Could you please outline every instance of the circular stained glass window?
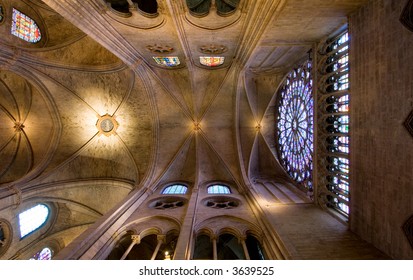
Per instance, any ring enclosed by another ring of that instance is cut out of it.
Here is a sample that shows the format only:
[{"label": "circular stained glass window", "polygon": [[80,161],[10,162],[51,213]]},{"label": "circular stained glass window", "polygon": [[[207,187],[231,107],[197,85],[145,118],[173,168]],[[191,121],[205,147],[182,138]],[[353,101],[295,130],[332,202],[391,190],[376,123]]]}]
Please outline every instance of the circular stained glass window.
[{"label": "circular stained glass window", "polygon": [[280,161],[287,172],[292,178],[298,182],[302,182],[306,181],[311,185],[313,141],[313,104],[312,91],[311,60],[301,66],[291,71],[286,77],[278,94],[278,104],[276,112],[276,137],[278,144],[278,153]]}]

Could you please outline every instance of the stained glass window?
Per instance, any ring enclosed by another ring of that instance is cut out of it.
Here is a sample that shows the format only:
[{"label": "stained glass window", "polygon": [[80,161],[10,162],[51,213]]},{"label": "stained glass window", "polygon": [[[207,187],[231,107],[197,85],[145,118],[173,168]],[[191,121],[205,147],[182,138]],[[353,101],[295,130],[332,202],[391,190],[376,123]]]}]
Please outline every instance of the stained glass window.
[{"label": "stained glass window", "polygon": [[162,192],[162,194],[186,194],[187,190],[187,187],[183,185],[177,184],[166,187]]},{"label": "stained glass window", "polygon": [[12,34],[26,41],[31,43],[35,43],[41,40],[41,34],[40,30],[34,20],[17,10],[13,8],[13,17],[11,30],[11,34]]},{"label": "stained glass window", "polygon": [[348,47],[349,37],[348,32],[347,31],[328,41],[324,44],[320,53],[325,54],[320,56],[321,65],[319,70],[320,76],[320,85],[319,92],[321,97],[319,103],[325,105],[319,118],[325,120],[322,125],[324,128],[318,131],[324,135],[318,138],[326,142],[321,143],[320,147],[326,147],[326,153],[321,170],[319,181],[326,184],[326,188],[329,192],[326,197],[327,206],[333,208],[346,215],[349,213],[349,175],[350,171],[349,166],[349,127],[350,123],[349,114],[349,60]]},{"label": "stained glass window", "polygon": [[22,238],[44,225],[49,215],[49,209],[46,205],[42,204],[39,204],[19,214],[18,217],[19,218],[20,234],[21,238]]},{"label": "stained glass window", "polygon": [[180,65],[180,61],[178,57],[174,56],[175,57],[153,57],[153,58],[158,65],[169,66],[167,67],[172,67]]},{"label": "stained glass window", "polygon": [[30,260],[51,260],[52,256],[52,250],[50,248],[46,247],[40,251],[35,254]]},{"label": "stained glass window", "polygon": [[225,57],[211,57],[204,56],[200,57],[200,63],[203,65],[211,67],[214,67],[222,65],[224,62]]},{"label": "stained glass window", "polygon": [[210,194],[230,194],[231,192],[229,187],[223,185],[219,185],[215,184],[217,185],[212,185],[207,188],[207,193]]},{"label": "stained glass window", "polygon": [[287,76],[279,92],[279,97],[277,109],[276,128],[279,158],[282,164],[289,175],[298,182],[308,182],[307,187],[311,187],[312,165],[313,141],[313,103],[312,92],[311,61],[308,61],[297,68],[292,70]]}]

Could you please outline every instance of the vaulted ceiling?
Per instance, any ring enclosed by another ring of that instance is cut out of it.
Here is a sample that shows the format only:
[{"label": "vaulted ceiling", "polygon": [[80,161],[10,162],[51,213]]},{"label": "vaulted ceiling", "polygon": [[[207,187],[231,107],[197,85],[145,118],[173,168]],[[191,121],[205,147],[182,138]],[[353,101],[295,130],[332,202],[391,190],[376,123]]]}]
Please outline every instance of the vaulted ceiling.
[{"label": "vaulted ceiling", "polygon": [[[158,0],[158,16],[150,17],[140,12],[138,8],[130,8],[130,17],[125,17],[112,10],[104,0],[71,0],[63,1],[43,0],[0,0],[5,9],[5,20],[0,26],[1,41],[0,56],[0,193],[15,188],[22,192],[23,199],[43,197],[48,200],[78,208],[88,216],[73,222],[66,229],[91,223],[107,211],[134,189],[155,187],[166,182],[185,181],[195,186],[211,181],[226,181],[241,189],[248,187],[250,180],[257,178],[271,178],[275,180],[289,180],[276,158],[274,142],[273,113],[276,90],[283,77],[292,66],[307,56],[307,52],[319,41],[345,24],[347,15],[367,1],[363,0],[326,1],[322,0],[241,0],[235,12],[227,16],[218,15],[213,5],[208,15],[201,17],[192,16],[183,0]],[[28,43],[10,34],[11,24],[11,11],[13,7],[33,18],[42,32],[43,39],[35,44]],[[96,123],[107,113],[118,126],[114,134],[107,136]],[[200,64],[200,57],[209,53],[226,58],[222,66],[207,67]],[[182,64],[174,68],[157,65],[153,56],[177,56]]]}]

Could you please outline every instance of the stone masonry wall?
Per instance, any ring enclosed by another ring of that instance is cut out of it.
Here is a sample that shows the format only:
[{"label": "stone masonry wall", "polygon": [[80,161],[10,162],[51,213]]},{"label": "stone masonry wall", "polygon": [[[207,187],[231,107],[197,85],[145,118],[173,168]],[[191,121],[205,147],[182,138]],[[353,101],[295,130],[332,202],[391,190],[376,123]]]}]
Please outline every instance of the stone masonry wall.
[{"label": "stone masonry wall", "polygon": [[395,259],[413,259],[413,251],[402,229],[402,225],[413,213],[413,137],[408,132],[403,123],[413,109],[413,32],[408,31],[399,21],[406,0],[374,0],[349,17],[350,45],[350,131],[351,135],[350,158],[351,175],[350,180],[351,193],[350,216],[350,229],[364,239]]}]

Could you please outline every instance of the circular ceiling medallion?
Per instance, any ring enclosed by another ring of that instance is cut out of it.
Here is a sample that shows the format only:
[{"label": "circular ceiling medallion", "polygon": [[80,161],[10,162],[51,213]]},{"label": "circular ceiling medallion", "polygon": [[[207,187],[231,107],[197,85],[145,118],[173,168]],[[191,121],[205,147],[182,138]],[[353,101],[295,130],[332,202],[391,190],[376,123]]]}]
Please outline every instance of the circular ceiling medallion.
[{"label": "circular ceiling medallion", "polygon": [[107,114],[106,114],[100,117],[99,118],[96,124],[96,126],[98,129],[100,134],[107,136],[114,134],[116,134],[116,130],[119,125],[115,119],[114,116],[111,116]]},{"label": "circular ceiling medallion", "polygon": [[205,54],[221,54],[227,51],[228,49],[226,46],[222,45],[216,45],[212,44],[208,45],[200,46],[199,51]]},{"label": "circular ceiling medallion", "polygon": [[170,53],[174,51],[174,48],[167,45],[161,46],[163,45],[159,45],[155,44],[154,45],[150,45],[146,46],[147,49],[152,52],[158,54],[166,54]]}]

